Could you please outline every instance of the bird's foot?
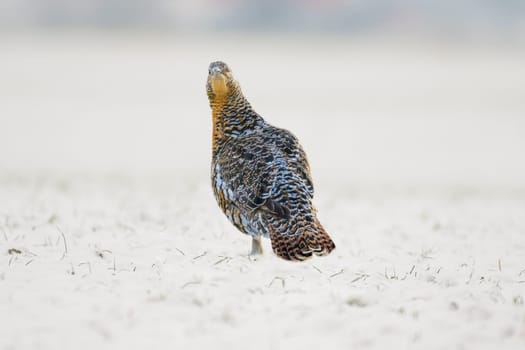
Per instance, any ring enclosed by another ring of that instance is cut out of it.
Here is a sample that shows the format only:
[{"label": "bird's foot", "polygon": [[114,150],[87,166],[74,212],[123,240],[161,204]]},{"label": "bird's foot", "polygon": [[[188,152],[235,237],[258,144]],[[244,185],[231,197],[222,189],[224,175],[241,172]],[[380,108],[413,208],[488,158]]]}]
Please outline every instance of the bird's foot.
[{"label": "bird's foot", "polygon": [[252,246],[250,254],[252,256],[262,255],[263,251],[262,252],[261,237],[259,236],[252,236]]}]

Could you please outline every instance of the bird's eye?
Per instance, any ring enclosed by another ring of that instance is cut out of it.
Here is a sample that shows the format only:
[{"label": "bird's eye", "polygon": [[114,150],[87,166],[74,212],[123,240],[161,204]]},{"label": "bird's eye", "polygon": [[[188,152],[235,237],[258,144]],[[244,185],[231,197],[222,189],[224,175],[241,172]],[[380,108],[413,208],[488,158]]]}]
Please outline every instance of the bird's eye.
[{"label": "bird's eye", "polygon": [[208,74],[211,74],[211,69],[208,69]]}]

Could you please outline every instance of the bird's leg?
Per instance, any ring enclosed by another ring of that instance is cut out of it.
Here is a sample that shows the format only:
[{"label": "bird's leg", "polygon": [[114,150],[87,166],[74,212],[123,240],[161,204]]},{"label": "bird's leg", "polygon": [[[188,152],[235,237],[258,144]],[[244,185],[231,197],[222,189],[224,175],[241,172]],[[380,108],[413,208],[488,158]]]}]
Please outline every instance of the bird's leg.
[{"label": "bird's leg", "polygon": [[261,236],[257,235],[258,236],[252,236],[252,247],[250,255],[261,255],[262,253]]}]

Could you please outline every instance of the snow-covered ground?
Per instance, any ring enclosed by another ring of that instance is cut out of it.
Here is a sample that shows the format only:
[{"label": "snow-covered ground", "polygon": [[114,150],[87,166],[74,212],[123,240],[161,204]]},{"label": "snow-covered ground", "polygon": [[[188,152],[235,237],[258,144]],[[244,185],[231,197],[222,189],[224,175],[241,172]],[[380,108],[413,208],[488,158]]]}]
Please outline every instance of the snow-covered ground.
[{"label": "snow-covered ground", "polygon": [[328,348],[377,349],[391,348],[460,349],[521,349],[525,344],[525,195],[448,192],[437,193],[343,190],[319,188],[326,195],[318,204],[321,218],[338,246],[331,256],[302,263],[289,263],[274,256],[267,241],[264,256],[256,261],[249,257],[250,240],[234,230],[215,206],[208,184],[184,182],[188,188],[183,191],[166,179],[112,179],[100,180],[69,177],[61,180],[4,180],[0,185],[0,298],[1,346],[5,349],[93,349],[106,345],[115,348],[283,348]]},{"label": "snow-covered ground", "polygon": [[[216,348],[221,349],[521,349],[525,348],[525,117],[525,51],[514,48],[404,47],[319,39],[312,53],[312,41],[254,38],[95,37],[58,35],[51,37],[4,37],[0,62],[0,349],[162,349]],[[320,219],[338,247],[330,256],[293,264],[276,258],[266,240],[262,258],[249,258],[250,240],[231,227],[215,204],[209,183],[210,119],[203,86],[208,62],[220,58],[230,63],[255,108],[275,124],[294,130],[310,155]]]}]

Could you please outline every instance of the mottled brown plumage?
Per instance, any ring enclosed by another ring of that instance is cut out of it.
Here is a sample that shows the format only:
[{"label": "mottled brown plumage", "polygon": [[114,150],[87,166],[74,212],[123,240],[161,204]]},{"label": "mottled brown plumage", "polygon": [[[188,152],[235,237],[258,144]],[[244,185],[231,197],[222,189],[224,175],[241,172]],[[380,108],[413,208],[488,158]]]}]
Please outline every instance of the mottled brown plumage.
[{"label": "mottled brown plumage", "polygon": [[227,217],[241,232],[252,236],[252,253],[261,253],[260,236],[270,237],[274,253],[287,260],[304,260],[314,255],[326,255],[334,249],[335,245],[318,220],[312,202],[314,191],[308,162],[304,151],[295,136],[289,131],[271,126],[259,115],[253,109],[242,93],[228,66],[222,62],[214,62],[210,64],[207,85],[207,91],[212,111],[213,130],[212,135],[212,185],[217,202]]}]

